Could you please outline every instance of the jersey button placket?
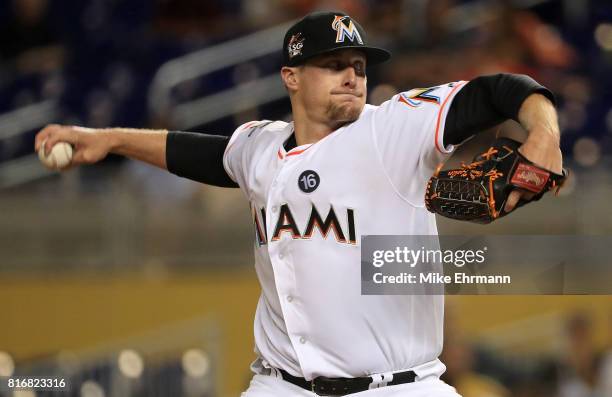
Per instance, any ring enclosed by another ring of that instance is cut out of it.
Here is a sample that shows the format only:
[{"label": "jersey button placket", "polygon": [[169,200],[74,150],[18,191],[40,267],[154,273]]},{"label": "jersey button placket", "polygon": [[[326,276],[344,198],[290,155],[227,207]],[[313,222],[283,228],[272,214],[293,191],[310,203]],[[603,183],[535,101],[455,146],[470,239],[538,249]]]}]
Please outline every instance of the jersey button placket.
[{"label": "jersey button placket", "polygon": [[[294,264],[291,258],[290,247],[293,242],[286,234],[279,240],[268,242],[268,252],[274,273],[275,280],[286,326],[299,360],[305,355],[306,341],[304,334],[304,329],[302,325],[300,305],[296,296],[297,291],[295,285],[295,273]],[[280,205],[287,201],[284,195],[287,179],[299,162],[297,158],[290,161],[285,157],[270,185],[268,200],[268,207],[271,215],[267,223],[269,235],[272,236],[279,216]]]}]

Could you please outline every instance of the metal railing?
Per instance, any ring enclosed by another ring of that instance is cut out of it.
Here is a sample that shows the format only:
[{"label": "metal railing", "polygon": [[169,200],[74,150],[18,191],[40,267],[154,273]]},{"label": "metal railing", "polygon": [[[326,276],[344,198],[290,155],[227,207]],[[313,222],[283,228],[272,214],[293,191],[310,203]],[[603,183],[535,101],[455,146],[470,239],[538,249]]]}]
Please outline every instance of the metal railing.
[{"label": "metal railing", "polygon": [[[25,133],[34,130],[52,122],[57,121],[60,115],[60,111],[58,103],[53,100],[47,100],[41,102],[29,105],[0,115],[0,142],[9,142],[14,139],[18,139]],[[0,189],[6,188],[17,185],[52,174],[53,172],[43,167],[36,154],[32,154],[26,156],[14,159],[0,164]]]},{"label": "metal railing", "polygon": [[221,118],[237,112],[282,98],[286,93],[278,75],[271,75],[215,94],[174,106],[171,100],[172,90],[179,85],[188,81],[206,76],[214,72],[263,56],[278,53],[282,37],[293,22],[288,22],[252,34],[170,60],[160,67],[153,80],[149,93],[149,109],[152,115],[167,115],[174,128],[188,128]]},{"label": "metal railing", "polygon": [[[151,116],[169,121],[171,128],[187,129],[213,121],[281,99],[287,94],[277,74],[268,75],[227,89],[220,92],[177,104],[173,103],[171,98],[174,89],[185,82],[204,77],[221,70],[264,56],[278,53],[281,39],[286,31],[295,21],[291,21],[175,58],[163,64],[155,74],[148,93],[148,105]],[[59,104],[53,100],[47,100],[0,115],[0,141],[14,139],[45,124],[59,120]],[[496,6],[482,1],[452,7],[445,16],[444,22],[452,32],[459,33],[490,21],[495,15],[493,11]],[[35,154],[0,164],[0,189],[18,185],[53,173],[40,165]],[[404,0],[403,5],[405,15],[419,15],[424,11],[427,0]],[[518,8],[528,8],[551,0],[515,0],[511,2]],[[407,24],[412,26],[418,21],[418,17]],[[415,14],[416,9],[421,10]]]},{"label": "metal railing", "polygon": [[[291,21],[249,35],[170,60],[160,67],[153,80],[149,93],[149,109],[152,115],[163,116],[177,129],[187,129],[274,101],[284,97],[286,93],[278,75],[270,75],[217,93],[176,105],[172,104],[171,98],[172,90],[182,83],[209,75],[214,72],[266,55],[277,53],[280,47],[280,41],[288,28],[296,21]],[[460,33],[490,21],[495,15],[494,10],[496,6],[481,1],[467,5],[461,5],[451,8],[447,14],[444,22],[453,33]],[[528,8],[550,0],[515,0],[514,5],[520,8]],[[419,0],[414,1],[406,0],[402,6],[409,10],[408,14],[414,13],[415,4],[425,4]],[[464,21],[457,24],[457,20]],[[420,9],[424,12],[422,5]]]}]

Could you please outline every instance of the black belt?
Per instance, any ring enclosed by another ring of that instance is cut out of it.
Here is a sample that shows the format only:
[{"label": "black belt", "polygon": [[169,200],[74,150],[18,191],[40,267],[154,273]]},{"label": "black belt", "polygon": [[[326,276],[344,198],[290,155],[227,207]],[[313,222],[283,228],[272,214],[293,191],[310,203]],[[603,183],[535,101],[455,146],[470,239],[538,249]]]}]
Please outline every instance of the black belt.
[{"label": "black belt", "polygon": [[[302,388],[321,396],[342,396],[368,390],[374,379],[370,377],[344,378],[336,378],[318,377],[309,382],[303,378],[294,376],[281,369],[279,369],[283,379]],[[417,375],[412,371],[406,371],[393,374],[393,378],[390,382],[386,383],[386,386],[396,385],[414,382]],[[384,377],[381,381],[384,382]]]}]

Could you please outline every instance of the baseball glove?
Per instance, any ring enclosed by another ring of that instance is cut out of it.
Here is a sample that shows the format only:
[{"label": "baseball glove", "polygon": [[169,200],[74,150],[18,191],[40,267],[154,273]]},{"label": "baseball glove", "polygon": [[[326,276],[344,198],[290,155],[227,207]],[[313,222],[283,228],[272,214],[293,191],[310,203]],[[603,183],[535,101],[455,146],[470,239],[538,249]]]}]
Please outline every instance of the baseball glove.
[{"label": "baseball glove", "polygon": [[539,200],[548,190],[553,190],[557,193],[568,175],[566,170],[560,175],[539,167],[531,162],[519,153],[518,149],[521,143],[508,138],[498,138],[486,152],[476,156],[471,164],[462,164],[460,169],[455,169],[440,171],[441,166],[430,179],[427,185],[425,200],[426,207],[429,211],[449,218],[486,224],[508,213],[503,209],[512,189],[519,188],[533,193],[533,197],[529,199],[520,198],[516,208],[532,201]]}]

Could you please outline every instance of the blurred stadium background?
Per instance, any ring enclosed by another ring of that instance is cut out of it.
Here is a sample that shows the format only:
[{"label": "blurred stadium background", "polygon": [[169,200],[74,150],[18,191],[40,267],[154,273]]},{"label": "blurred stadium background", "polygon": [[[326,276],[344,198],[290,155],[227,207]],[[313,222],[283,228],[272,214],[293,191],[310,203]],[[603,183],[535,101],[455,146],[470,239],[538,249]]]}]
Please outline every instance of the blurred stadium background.
[{"label": "blurred stadium background", "polygon": [[[606,0],[517,0],[513,1],[409,0],[236,0],[214,1],[180,0],[5,0],[0,7],[0,376],[35,374],[64,376],[72,382],[70,393],[22,392],[21,396],[235,396],[248,385],[252,346],[252,319],[259,290],[252,267],[252,231],[247,207],[238,190],[211,188],[186,181],[147,166],[112,156],[101,164],[58,174],[43,169],[32,151],[34,133],[48,122],[96,126],[157,127],[229,134],[246,120],[288,118],[290,107],[278,77],[281,39],[288,23],[314,8],[344,9],[364,25],[372,41],[395,52],[392,63],[369,71],[370,103],[378,104],[398,91],[503,71],[529,74],[556,92],[562,127],[562,145],[572,177],[560,197],[546,199],[486,228],[439,220],[442,234],[611,234],[612,155],[612,4]],[[445,378],[467,397],[523,396],[612,397],[612,298],[608,296],[466,296],[448,298],[446,345],[443,359],[449,368]],[[464,153],[490,140],[494,131],[470,143]],[[501,128],[509,134],[525,134],[510,122]]]}]

